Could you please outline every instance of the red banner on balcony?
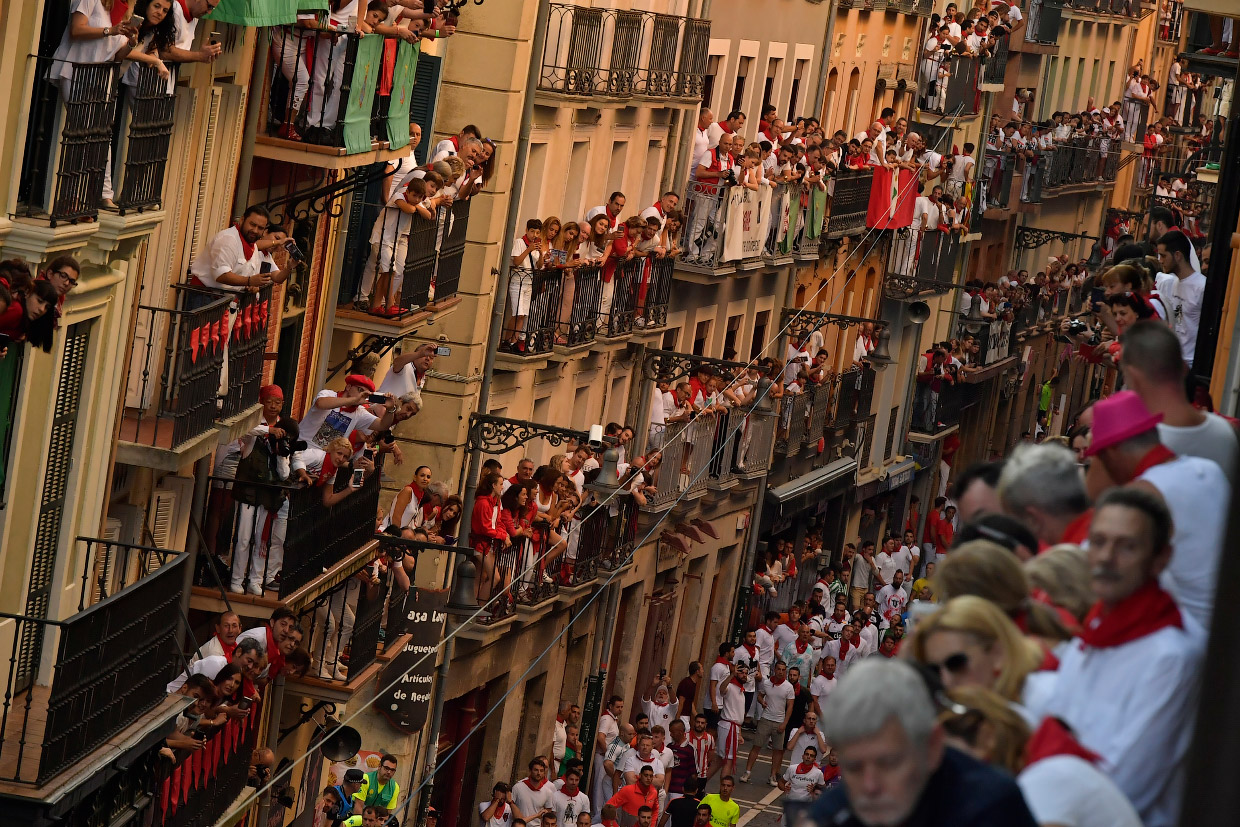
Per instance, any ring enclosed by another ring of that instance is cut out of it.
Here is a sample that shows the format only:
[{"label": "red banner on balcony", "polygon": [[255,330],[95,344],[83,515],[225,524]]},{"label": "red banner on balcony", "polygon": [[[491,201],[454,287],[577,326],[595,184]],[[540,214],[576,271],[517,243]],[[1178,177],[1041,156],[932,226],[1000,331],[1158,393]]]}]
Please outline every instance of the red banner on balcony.
[{"label": "red banner on balcony", "polygon": [[898,170],[898,176],[891,170],[881,166],[873,168],[873,180],[867,212],[866,224],[868,228],[883,229],[894,229],[911,226],[915,201],[917,196],[915,171],[902,168]]}]

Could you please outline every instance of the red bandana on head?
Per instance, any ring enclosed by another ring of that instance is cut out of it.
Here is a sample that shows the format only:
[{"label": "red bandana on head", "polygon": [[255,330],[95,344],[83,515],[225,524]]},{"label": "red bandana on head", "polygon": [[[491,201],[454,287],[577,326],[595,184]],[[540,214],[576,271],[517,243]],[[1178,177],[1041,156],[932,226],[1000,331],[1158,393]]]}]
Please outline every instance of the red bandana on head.
[{"label": "red bandana on head", "polygon": [[1100,602],[1093,607],[1085,619],[1080,637],[1084,645],[1096,648],[1106,648],[1118,646],[1150,635],[1166,627],[1182,628],[1181,614],[1172,597],[1159,586],[1157,580],[1151,580],[1109,610]]}]

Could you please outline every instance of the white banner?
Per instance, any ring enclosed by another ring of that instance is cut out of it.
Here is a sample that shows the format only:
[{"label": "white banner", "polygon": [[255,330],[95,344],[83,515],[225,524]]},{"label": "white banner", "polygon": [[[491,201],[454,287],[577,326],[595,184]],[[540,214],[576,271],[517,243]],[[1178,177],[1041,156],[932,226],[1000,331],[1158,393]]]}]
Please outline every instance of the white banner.
[{"label": "white banner", "polygon": [[720,260],[731,261],[756,257],[761,255],[769,224],[771,193],[770,187],[763,187],[756,191],[739,186],[730,188],[727,196],[728,206],[725,228],[723,254]]}]

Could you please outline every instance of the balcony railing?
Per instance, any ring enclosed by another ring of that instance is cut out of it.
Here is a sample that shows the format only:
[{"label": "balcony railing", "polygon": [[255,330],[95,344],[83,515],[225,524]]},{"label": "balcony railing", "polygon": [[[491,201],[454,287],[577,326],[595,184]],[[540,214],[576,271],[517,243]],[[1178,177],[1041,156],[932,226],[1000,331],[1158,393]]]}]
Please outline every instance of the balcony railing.
[{"label": "balcony railing", "polygon": [[174,450],[184,443],[213,429],[218,415],[217,403],[226,356],[230,297],[221,295],[192,310],[185,310],[188,291],[176,290],[176,310],[140,305],[134,343],[137,360],[131,381],[136,380],[136,403],[127,406],[120,428],[119,440]]},{"label": "balcony railing", "polygon": [[1003,85],[1005,81],[1006,68],[1009,55],[1009,33],[1003,32],[997,39],[989,56],[984,59],[982,83]]},{"label": "balcony railing", "polygon": [[874,176],[873,169],[868,168],[859,170],[840,170],[832,180],[832,192],[824,237],[828,239],[837,239],[862,233],[866,228],[866,219]]},{"label": "balcony railing", "polygon": [[912,227],[896,229],[892,237],[885,280],[900,288],[900,294],[909,297],[926,292],[938,292],[955,283],[957,266],[962,245],[959,234],[936,229],[922,230]]},{"label": "balcony railing", "polygon": [[220,410],[221,418],[237,416],[258,403],[264,358],[268,336],[268,325],[271,315],[271,297],[272,289],[270,285],[254,293],[246,292],[234,295],[235,311],[228,343],[227,360],[227,387]]},{"label": "balcony railing", "polygon": [[1025,33],[1025,42],[1044,45],[1056,45],[1062,22],[1063,3],[1058,0],[1031,0],[1028,11]]},{"label": "balcony railing", "polygon": [[1111,139],[1104,146],[1102,138],[1082,136],[1065,141],[1048,150],[1039,151],[1037,161],[1031,167],[1027,164],[1025,172],[1026,179],[1035,174],[1040,177],[1038,188],[1022,195],[1022,200],[1033,201],[1040,200],[1058,187],[1073,185],[1115,181],[1121,163],[1122,147],[1119,141]]},{"label": "balcony railing", "polygon": [[[271,583],[279,573],[277,594],[282,599],[311,582],[326,570],[357,550],[374,537],[380,489],[380,474],[377,470],[344,499],[330,507],[323,504],[324,489],[318,486],[272,485],[212,476],[212,483],[229,491],[237,505],[224,537],[218,541],[218,547],[232,549],[233,584],[239,587],[248,582],[261,587]],[[213,586],[213,581],[204,581],[202,585]],[[281,564],[279,572],[269,570]],[[269,514],[274,516],[269,527]]]},{"label": "balcony railing", "polygon": [[984,192],[985,207],[997,209],[1009,209],[1012,205],[1011,195],[1012,183],[1018,162],[1016,153],[1009,151],[988,152],[985,157],[980,181]]},{"label": "balcony railing", "polygon": [[709,21],[633,10],[616,10],[552,3],[538,89],[545,91],[580,96],[627,98],[636,95],[666,98],[698,98],[702,93],[709,41]]},{"label": "balcony railing", "polygon": [[[404,616],[403,603],[410,590],[400,590],[396,580],[396,568],[401,562],[394,562],[384,574],[365,563],[355,572],[308,604],[299,614],[299,624],[305,633],[312,664],[309,676],[318,680],[347,682],[354,679],[375,661],[383,643],[392,641],[400,634]],[[406,554],[415,552],[401,548]],[[385,617],[389,627],[384,628]]]},{"label": "balcony railing", "polygon": [[978,57],[954,54],[945,56],[940,50],[934,57],[922,58],[922,78],[919,83],[920,108],[925,111],[950,116],[968,116],[978,114],[982,96],[978,86],[981,75],[981,64]]},{"label": "balcony railing", "polygon": [[77,64],[40,56],[34,58],[34,84],[18,194],[19,214],[49,219],[52,227],[58,223],[96,216],[102,203],[115,119],[119,76],[119,63]]},{"label": "balcony railing", "polygon": [[780,400],[779,421],[775,449],[779,453],[786,454],[798,452],[803,446],[807,428],[809,411],[813,396],[808,393],[786,393]]},{"label": "balcony railing", "polygon": [[203,749],[179,756],[176,765],[160,779],[152,779],[153,801],[148,810],[153,816],[148,823],[153,827],[195,827],[215,823],[236,802],[248,779],[252,752],[257,743],[261,705],[260,701],[252,707],[251,715],[243,719],[231,719],[221,728],[209,734]]},{"label": "balcony railing", "polygon": [[1134,144],[1143,142],[1149,117],[1150,103],[1146,100],[1125,96],[1121,104],[1121,113],[1124,123],[1124,140]]},{"label": "balcony railing", "polygon": [[1142,19],[1151,12],[1142,8],[1142,0],[1074,0],[1072,7],[1073,13],[1096,14],[1124,18],[1133,21]]},{"label": "balcony railing", "polygon": [[1184,12],[1184,4],[1178,0],[1159,0],[1159,21],[1156,30],[1157,38],[1162,41],[1179,44]]},{"label": "balcony railing", "polygon": [[153,207],[162,202],[164,181],[175,112],[175,95],[169,92],[169,81],[161,77],[153,67],[142,64],[134,64],[133,68],[136,72],[136,84],[128,87],[132,96],[122,184],[115,202],[121,213]]},{"label": "balcony railing", "polygon": [[272,42],[268,64],[268,132],[276,137],[336,148],[351,154],[372,150],[373,123],[377,83],[382,64],[384,37],[347,31],[309,28],[300,24],[272,27]]},{"label": "balcony railing", "polygon": [[964,397],[964,389],[954,383],[942,382],[937,392],[929,383],[917,382],[914,393],[914,408],[910,425],[911,430],[933,435],[960,423],[962,408],[961,404]]},{"label": "balcony railing", "polygon": [[[75,764],[167,698],[165,685],[179,667],[177,659],[185,556],[172,551],[79,537],[79,552],[84,562],[78,612],[62,621],[0,612],[0,637],[9,651],[0,726],[0,780],[40,785]],[[50,668],[50,678],[43,677],[45,667]]]},{"label": "balcony railing", "polygon": [[687,264],[712,269],[717,266],[723,253],[723,237],[727,219],[727,188],[716,184],[690,180],[683,203],[685,219],[681,244],[683,261]]}]

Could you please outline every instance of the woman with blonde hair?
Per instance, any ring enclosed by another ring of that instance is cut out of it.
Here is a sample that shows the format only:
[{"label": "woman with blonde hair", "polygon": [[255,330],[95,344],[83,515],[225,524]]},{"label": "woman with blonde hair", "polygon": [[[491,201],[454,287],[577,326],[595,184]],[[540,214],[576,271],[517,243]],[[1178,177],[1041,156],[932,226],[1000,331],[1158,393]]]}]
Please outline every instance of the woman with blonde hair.
[{"label": "woman with blonde hair", "polygon": [[947,690],[962,686],[982,686],[991,688],[1013,703],[1019,702],[1027,675],[1051,664],[1039,643],[1023,636],[1006,614],[990,601],[976,596],[966,595],[949,600],[940,610],[919,621],[909,649],[913,658],[937,673]]},{"label": "woman with blonde hair", "polygon": [[1085,551],[1078,546],[1060,543],[1025,562],[1024,570],[1032,588],[1031,594],[1044,593],[1054,605],[1060,606],[1082,622],[1095,601],[1090,584],[1090,572]]},{"label": "woman with blonde hair", "polygon": [[1029,582],[1015,555],[997,543],[986,540],[973,540],[952,549],[951,554],[939,562],[933,584],[941,600],[964,595],[976,595],[994,603],[1014,622],[1020,631],[1043,639],[1052,645],[1071,639],[1078,624],[1069,613],[1034,599]]},{"label": "woman with blonde hair", "polygon": [[1140,827],[1141,821],[1134,807],[1112,780],[1097,767],[1098,756],[1083,747],[1058,719],[1046,718],[1035,732],[996,692],[980,687],[962,687],[946,693],[952,703],[938,716],[948,744],[1013,774],[1032,815],[1042,827]]}]

